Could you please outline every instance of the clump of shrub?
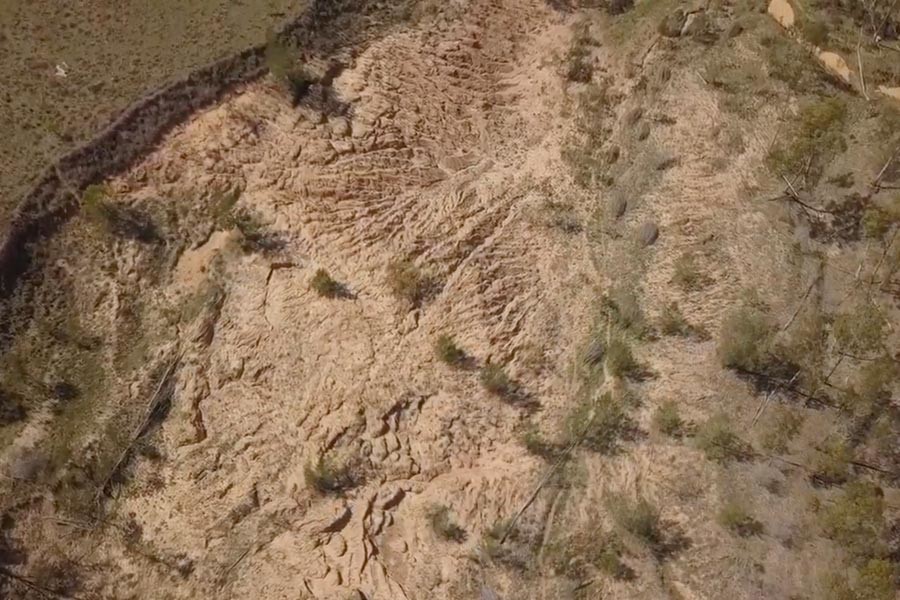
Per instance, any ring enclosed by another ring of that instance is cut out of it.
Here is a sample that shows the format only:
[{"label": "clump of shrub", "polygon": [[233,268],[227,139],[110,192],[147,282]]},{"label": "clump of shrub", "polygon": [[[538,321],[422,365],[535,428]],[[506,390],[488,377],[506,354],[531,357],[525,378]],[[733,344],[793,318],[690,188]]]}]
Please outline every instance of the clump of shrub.
[{"label": "clump of shrub", "polygon": [[315,273],[311,281],[310,287],[322,297],[333,298],[340,297],[343,292],[343,286],[338,282],[324,269],[319,268]]},{"label": "clump of shrub", "polygon": [[763,525],[756,519],[752,516],[743,503],[733,499],[725,502],[721,507],[717,516],[717,520],[721,526],[741,537],[747,537],[761,534],[763,530]]},{"label": "clump of shrub", "polygon": [[227,228],[237,229],[241,234],[241,248],[246,252],[273,252],[278,250],[283,246],[283,242],[267,228],[257,214],[247,209],[241,208],[234,208],[227,215],[224,221]]},{"label": "clump of shrub", "polygon": [[484,533],[480,547],[481,553],[497,563],[519,570],[524,570],[528,568],[532,560],[536,548],[537,540],[519,524],[511,526],[510,520],[499,520]]},{"label": "clump of shrub", "polygon": [[639,370],[640,366],[632,354],[631,348],[627,340],[622,335],[613,335],[607,345],[605,357],[607,370],[611,375],[619,377],[625,377],[636,374]]},{"label": "clump of shrub", "polygon": [[556,444],[547,441],[534,424],[532,422],[525,430],[521,437],[521,441],[527,452],[531,454],[547,460],[554,458],[558,455],[560,450]]},{"label": "clump of shrub", "polygon": [[836,97],[820,99],[804,106],[801,110],[791,137],[771,150],[767,158],[767,164],[775,174],[791,177],[805,172],[808,181],[814,183],[819,180],[826,164],[830,161],[834,154],[846,149],[846,143],[842,134],[843,126],[847,113],[847,108],[844,101]]},{"label": "clump of shrub", "polygon": [[387,267],[387,285],[393,295],[397,298],[405,301],[413,307],[419,306],[431,292],[433,285],[432,279],[418,267],[410,261],[393,261]]},{"label": "clump of shrub", "polygon": [[565,57],[565,75],[567,80],[580,83],[586,83],[591,81],[593,73],[593,67],[588,40],[585,36],[576,36],[568,50]]},{"label": "clump of shrub", "polygon": [[438,537],[446,541],[452,541],[458,543],[464,542],[466,536],[466,531],[453,520],[450,509],[446,506],[442,505],[435,505],[428,510],[427,517],[432,529]]},{"label": "clump of shrub", "polygon": [[149,216],[131,206],[121,206],[109,201],[109,189],[103,185],[96,184],[86,187],[82,197],[82,212],[89,221],[101,228],[107,233],[147,243],[159,241],[159,235],[156,225]]},{"label": "clump of shrub", "polygon": [[457,367],[464,366],[466,359],[466,353],[456,343],[453,337],[447,334],[442,334],[436,340],[434,346],[436,356],[442,362],[451,366]]},{"label": "clump of shrub", "polygon": [[554,572],[558,574],[562,574],[578,582],[590,579],[598,571],[619,580],[629,580],[635,577],[634,571],[624,563],[622,559],[625,549],[621,539],[615,533],[586,528],[550,542],[546,548],[545,555]]},{"label": "clump of shrub", "polygon": [[880,310],[874,304],[867,302],[862,302],[851,311],[840,314],[834,319],[833,332],[836,341],[842,350],[853,353],[866,354],[881,347],[885,337],[886,319]]},{"label": "clump of shrub", "polygon": [[724,414],[719,414],[710,418],[699,426],[697,432],[695,440],[698,448],[703,452],[707,459],[722,463],[734,460],[743,460],[749,455],[749,447],[741,440],[733,430],[730,419]]},{"label": "clump of shrub", "polygon": [[614,322],[622,329],[639,336],[644,333],[646,325],[644,315],[638,300],[637,295],[631,286],[621,285],[612,289],[608,295],[604,297],[603,302],[604,308]]},{"label": "clump of shrub", "polygon": [[660,405],[655,411],[652,419],[654,428],[666,435],[673,437],[681,437],[685,432],[686,424],[680,415],[677,404],[672,400],[667,400]]},{"label": "clump of shrub", "polygon": [[775,453],[783,453],[787,451],[789,443],[799,431],[803,421],[802,416],[791,408],[779,405],[771,409],[770,416],[767,420],[767,426],[763,431],[760,437],[761,446],[767,451]]},{"label": "clump of shrub", "polygon": [[813,476],[814,481],[826,485],[842,484],[849,478],[850,463],[853,459],[852,451],[846,441],[840,438],[832,437],[825,441],[812,464]]},{"label": "clump of shrub", "polygon": [[626,413],[621,403],[615,400],[610,393],[606,393],[595,400],[589,400],[579,403],[568,417],[566,427],[568,438],[573,441],[580,439],[583,446],[593,451],[604,454],[609,454],[617,451],[620,439],[633,428],[633,423]]},{"label": "clump of shrub", "polygon": [[766,314],[756,307],[745,305],[729,313],[726,317],[722,327],[718,343],[717,353],[722,365],[726,367],[752,372],[763,370],[768,364],[770,359],[769,352],[774,334],[774,330]]},{"label": "clump of shrub", "polygon": [[900,373],[897,363],[889,356],[882,356],[876,359],[866,362],[858,371],[851,395],[853,408],[865,413],[890,397],[891,386]]},{"label": "clump of shrub", "polygon": [[806,19],[801,26],[801,32],[806,40],[815,46],[822,48],[827,44],[829,36],[828,27],[821,21],[810,19]]},{"label": "clump of shrub", "polygon": [[495,364],[489,364],[482,368],[480,375],[480,381],[485,390],[491,394],[503,398],[509,398],[515,395],[516,391],[516,387],[514,383],[504,370],[502,366]]},{"label": "clump of shrub", "polygon": [[297,62],[298,53],[295,47],[283,38],[276,36],[270,36],[265,51],[265,61],[270,73],[285,89],[292,97],[295,102],[305,94],[313,82],[312,77]]},{"label": "clump of shrub", "polygon": [[642,497],[632,500],[622,495],[616,494],[607,498],[607,506],[613,521],[620,527],[652,548],[659,548],[664,542],[661,524],[660,512],[654,504]]},{"label": "clump of shrub", "polygon": [[338,494],[357,485],[356,479],[349,464],[341,464],[323,455],[318,458],[316,462],[308,463],[304,468],[304,477],[306,484],[321,494]]},{"label": "clump of shrub", "polygon": [[821,525],[826,535],[855,557],[862,558],[877,556],[883,549],[883,536],[885,527],[884,510],[885,505],[883,491],[875,484],[865,481],[855,481],[847,484],[844,490],[832,504],[825,506],[821,514]]},{"label": "clump of shrub", "polygon": [[874,205],[869,206],[863,214],[861,221],[864,234],[869,238],[876,239],[883,239],[888,232],[896,225],[900,222],[900,196],[897,196],[889,206],[885,207]]},{"label": "clump of shrub", "polygon": [[663,309],[660,319],[660,330],[664,335],[673,336],[687,336],[691,334],[693,330],[691,326],[687,321],[676,303],[672,302]]}]

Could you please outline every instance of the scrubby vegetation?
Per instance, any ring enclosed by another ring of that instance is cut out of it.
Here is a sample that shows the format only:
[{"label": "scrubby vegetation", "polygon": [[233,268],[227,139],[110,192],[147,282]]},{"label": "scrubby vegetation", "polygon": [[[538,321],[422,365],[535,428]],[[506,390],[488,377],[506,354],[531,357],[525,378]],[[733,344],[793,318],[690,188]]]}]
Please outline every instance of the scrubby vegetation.
[{"label": "scrubby vegetation", "polygon": [[319,268],[315,273],[311,281],[310,286],[318,295],[328,298],[335,298],[340,297],[343,293],[343,286],[338,282],[324,269]]},{"label": "scrubby vegetation", "polygon": [[733,460],[743,460],[749,455],[749,449],[746,443],[742,441],[734,431],[730,420],[726,414],[717,414],[698,426],[695,440],[698,447],[708,459],[721,463]]},{"label": "scrubby vegetation", "polygon": [[449,507],[442,505],[435,505],[430,508],[427,513],[428,520],[432,529],[437,536],[446,541],[452,541],[458,543],[465,541],[466,537],[466,531],[454,521]]},{"label": "scrubby vegetation", "polygon": [[633,424],[621,403],[613,398],[611,394],[607,393],[594,400],[582,401],[568,417],[566,429],[570,440],[574,441],[581,440],[581,445],[596,452],[607,454],[615,452],[619,447],[620,440],[633,429]]},{"label": "scrubby vegetation", "polygon": [[314,462],[308,463],[304,468],[304,478],[307,484],[319,494],[339,494],[358,485],[358,479],[349,463],[341,463],[332,458],[322,455]]},{"label": "scrubby vegetation", "polygon": [[612,495],[607,498],[607,507],[614,522],[621,528],[653,549],[661,547],[664,541],[660,512],[656,506],[642,496],[632,500],[623,495]]},{"label": "scrubby vegetation", "polygon": [[761,523],[753,517],[742,502],[733,499],[725,502],[720,509],[717,518],[720,525],[739,536],[744,537],[761,534],[763,531],[763,527]]},{"label": "scrubby vegetation", "polygon": [[653,414],[653,425],[657,430],[666,435],[673,437],[679,437],[684,435],[686,424],[679,412],[676,402],[672,400],[667,400],[660,405]]},{"label": "scrubby vegetation", "polygon": [[489,364],[482,368],[480,375],[480,381],[485,390],[491,394],[503,398],[509,398],[515,395],[516,387],[501,365],[493,364]]},{"label": "scrubby vegetation", "polygon": [[434,347],[437,358],[442,362],[451,366],[458,367],[464,366],[466,361],[466,353],[456,343],[453,337],[447,334],[442,334],[436,339]]},{"label": "scrubby vegetation", "polygon": [[387,269],[387,284],[392,294],[397,298],[404,301],[413,307],[418,307],[428,296],[432,291],[434,282],[425,272],[410,261],[395,261],[388,264]]},{"label": "scrubby vegetation", "polygon": [[719,338],[717,350],[719,358],[723,366],[752,372],[763,370],[769,363],[770,358],[769,351],[773,336],[773,329],[766,314],[758,307],[746,305],[734,310],[727,315],[723,323]]}]

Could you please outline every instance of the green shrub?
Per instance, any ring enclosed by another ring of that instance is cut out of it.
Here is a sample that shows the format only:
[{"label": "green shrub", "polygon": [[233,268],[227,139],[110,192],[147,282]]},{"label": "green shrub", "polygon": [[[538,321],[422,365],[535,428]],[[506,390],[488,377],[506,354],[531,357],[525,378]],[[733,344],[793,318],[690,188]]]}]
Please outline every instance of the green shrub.
[{"label": "green shrub", "polygon": [[617,451],[620,438],[632,429],[632,423],[621,404],[614,399],[610,393],[605,393],[599,399],[580,402],[568,417],[566,427],[568,438],[573,441],[581,438],[583,446],[598,453],[607,454]]},{"label": "green shrub", "polygon": [[658,407],[653,416],[653,425],[657,430],[666,435],[674,437],[681,437],[685,432],[685,422],[680,416],[677,404],[672,400],[667,400]]},{"label": "green shrub", "polygon": [[432,290],[433,282],[422,270],[409,261],[396,261],[389,264],[387,268],[387,285],[393,295],[397,298],[405,301],[415,308],[425,300]]},{"label": "green shrub", "polygon": [[866,481],[855,481],[848,484],[841,495],[836,498],[833,504],[826,506],[820,517],[824,533],[853,556],[863,558],[876,556],[884,550],[883,539],[885,525],[884,512],[884,499],[882,490],[874,484]]},{"label": "green shrub", "polygon": [[278,250],[282,245],[281,241],[273,234],[267,228],[260,219],[259,215],[246,209],[233,209],[228,216],[226,222],[228,228],[236,228],[242,235],[241,246],[245,252],[266,252]]},{"label": "green shrub", "polygon": [[746,444],[732,430],[731,422],[727,415],[720,414],[707,419],[698,429],[695,441],[699,449],[703,452],[707,459],[722,463],[732,460],[741,460],[747,457],[749,450]]},{"label": "green shrub", "polygon": [[880,310],[872,303],[865,302],[856,306],[854,310],[840,314],[834,319],[833,332],[835,339],[842,350],[853,353],[867,354],[882,347],[885,337],[886,319]]},{"label": "green shrub", "polygon": [[645,332],[645,319],[636,294],[632,287],[623,285],[613,288],[608,296],[604,298],[604,305],[613,321],[624,330],[640,336]]},{"label": "green shrub", "polygon": [[312,81],[308,73],[297,63],[298,53],[296,48],[285,40],[276,36],[270,36],[265,51],[265,59],[266,65],[273,77],[289,91],[295,101],[305,93]]},{"label": "green shrub", "polygon": [[427,516],[432,529],[438,537],[446,541],[452,541],[458,543],[464,542],[466,535],[465,530],[454,521],[449,508],[443,505],[434,505],[428,511]]},{"label": "green shrub", "polygon": [[551,459],[556,457],[559,453],[560,449],[554,444],[546,440],[534,424],[530,424],[522,434],[521,441],[528,453],[546,459]]},{"label": "green shrub", "polygon": [[673,336],[690,336],[693,332],[693,328],[687,321],[678,307],[677,303],[672,302],[663,309],[660,320],[660,329],[664,335]]},{"label": "green shrub", "polygon": [[505,398],[513,396],[516,391],[515,385],[500,365],[493,364],[489,364],[482,368],[480,375],[480,381],[485,390],[494,395]]},{"label": "green shrub", "polygon": [[796,123],[792,129],[792,134],[783,142],[773,147],[767,158],[767,163],[770,169],[777,174],[791,177],[806,173],[807,179],[813,183],[818,182],[825,167],[835,154],[846,149],[846,144],[842,132],[848,109],[844,101],[836,97],[817,100],[802,107]]},{"label": "green shrub", "polygon": [[828,27],[820,21],[808,19],[801,24],[801,30],[804,38],[809,42],[817,47],[824,48],[828,41],[829,36]]},{"label": "green shrub", "polygon": [[859,570],[856,584],[854,588],[855,600],[895,600],[898,587],[898,570],[896,564],[884,559],[871,559]]},{"label": "green shrub", "polygon": [[340,283],[333,279],[326,270],[320,268],[315,273],[310,283],[311,288],[321,296],[329,298],[333,298],[338,297],[342,294],[343,288]]},{"label": "green shrub", "polygon": [[663,536],[661,526],[660,513],[656,506],[644,498],[640,497],[632,501],[622,495],[612,495],[607,500],[607,505],[612,519],[618,526],[642,541],[652,548],[659,548],[663,543]]},{"label": "green shrub", "polygon": [[349,465],[345,464],[339,464],[324,456],[320,456],[315,463],[308,463],[304,468],[304,478],[308,486],[321,494],[338,494],[357,485],[356,480]]},{"label": "green shrub", "polygon": [[854,458],[851,449],[844,440],[837,438],[829,438],[823,444],[812,465],[815,480],[826,485],[839,484],[845,482],[849,476],[850,461]]},{"label": "green shrub", "polygon": [[728,314],[722,326],[718,343],[717,352],[720,361],[723,366],[746,371],[758,371],[764,369],[770,361],[769,351],[774,333],[773,329],[766,315],[758,309],[748,306],[743,306]]},{"label": "green shrub", "polygon": [[793,409],[783,406],[776,406],[771,409],[767,424],[760,437],[760,443],[765,450],[774,453],[783,453],[787,451],[789,443],[799,431],[803,421],[803,417]]},{"label": "green shrub", "polygon": [[701,272],[696,260],[695,255],[691,253],[684,253],[675,261],[674,268],[674,272],[672,281],[680,288],[685,291],[695,291],[707,286],[711,282],[710,278]]},{"label": "green shrub", "polygon": [[736,500],[729,500],[722,505],[717,516],[717,520],[721,526],[742,537],[746,537],[761,534],[763,530],[763,525],[750,514],[744,505]]},{"label": "green shrub", "polygon": [[866,237],[874,239],[883,239],[888,232],[897,224],[900,223],[900,195],[894,201],[892,205],[887,208],[873,205],[867,208],[863,214],[861,221],[863,231]]},{"label": "green shrub", "polygon": [[582,581],[588,579],[594,575],[593,569],[598,570],[616,579],[625,580],[634,578],[634,572],[622,560],[624,546],[618,536],[610,532],[591,529],[582,529],[559,539],[552,540],[547,546],[545,552],[546,559],[555,573],[562,574],[576,581]]},{"label": "green shrub", "polygon": [[640,367],[633,355],[629,343],[620,335],[614,335],[611,338],[606,349],[606,367],[611,376],[626,377],[637,373]]},{"label": "green shrub", "polygon": [[434,346],[436,355],[439,360],[451,366],[458,367],[464,365],[466,358],[466,354],[455,342],[452,336],[445,334],[441,334],[437,339]]}]

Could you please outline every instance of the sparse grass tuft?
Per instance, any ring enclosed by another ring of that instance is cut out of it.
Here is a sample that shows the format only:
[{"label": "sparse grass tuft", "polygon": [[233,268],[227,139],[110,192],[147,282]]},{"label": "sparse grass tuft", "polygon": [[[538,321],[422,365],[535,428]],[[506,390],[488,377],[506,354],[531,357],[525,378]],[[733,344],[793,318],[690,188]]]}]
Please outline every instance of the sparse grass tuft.
[{"label": "sparse grass tuft", "polygon": [[673,302],[664,308],[661,315],[659,324],[661,332],[665,335],[672,336],[689,336],[694,331],[681,312],[677,303]]},{"label": "sparse grass tuft", "polygon": [[685,428],[686,424],[680,415],[677,404],[672,400],[667,400],[658,407],[653,416],[653,425],[657,430],[666,435],[673,437],[681,437],[685,432]]},{"label": "sparse grass tuft", "polygon": [[646,326],[646,321],[638,300],[637,294],[631,286],[619,285],[612,289],[608,295],[603,298],[604,307],[611,318],[620,328],[633,334],[638,337],[642,336],[645,332]]},{"label": "sparse grass tuft", "polygon": [[446,334],[442,334],[436,339],[434,347],[436,356],[442,362],[451,366],[457,367],[464,366],[466,359],[466,354],[456,343],[452,336]]},{"label": "sparse grass tuft", "polygon": [[427,516],[432,529],[438,537],[446,541],[452,541],[458,543],[465,541],[466,537],[466,531],[453,520],[450,509],[446,506],[442,505],[434,505],[428,511]]},{"label": "sparse grass tuft", "polygon": [[621,540],[614,533],[590,528],[584,528],[550,542],[545,549],[545,555],[554,572],[558,574],[563,574],[574,581],[583,581],[592,577],[597,570],[617,580],[632,580],[635,576],[634,571],[624,563],[622,559],[625,549]]},{"label": "sparse grass tuft", "polygon": [[705,455],[707,459],[721,463],[725,463],[732,460],[741,460],[747,457],[748,453],[747,445],[742,441],[732,429],[731,421],[726,414],[720,414],[710,418],[699,426],[696,437],[696,445]]},{"label": "sparse grass tuft", "polygon": [[574,36],[565,58],[565,76],[568,81],[582,83],[586,83],[591,81],[593,73],[593,67],[590,49],[590,45],[591,41],[586,32],[580,32]]},{"label": "sparse grass tuft", "polygon": [[387,267],[387,284],[392,294],[397,298],[405,301],[413,307],[417,307],[426,299],[433,289],[433,280],[411,261],[393,261]]},{"label": "sparse grass tuft", "polygon": [[725,502],[721,507],[717,516],[717,520],[720,525],[741,537],[747,537],[756,535],[760,535],[763,531],[763,525],[749,513],[743,503],[733,499]]},{"label": "sparse grass tuft", "polygon": [[320,456],[315,463],[308,463],[304,468],[304,478],[307,484],[317,492],[321,494],[339,494],[346,490],[356,486],[357,482],[348,464],[339,464],[324,456]]}]

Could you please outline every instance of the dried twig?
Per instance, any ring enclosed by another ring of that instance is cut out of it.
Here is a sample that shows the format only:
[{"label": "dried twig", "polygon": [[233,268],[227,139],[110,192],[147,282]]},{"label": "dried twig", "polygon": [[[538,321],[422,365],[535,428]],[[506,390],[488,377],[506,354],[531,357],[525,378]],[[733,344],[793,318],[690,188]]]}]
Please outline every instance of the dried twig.
[{"label": "dried twig", "polygon": [[[870,98],[867,92],[863,67],[861,55],[861,43],[862,42],[858,41],[857,48],[857,54],[859,74],[861,86],[861,90],[864,97],[866,101],[870,101]],[[861,29],[860,31],[860,38],[861,36]]]},{"label": "dried twig", "polygon": [[820,274],[812,280],[806,291],[800,300],[797,307],[790,318],[781,329],[782,332],[786,331],[797,317],[810,293],[820,278]]}]

